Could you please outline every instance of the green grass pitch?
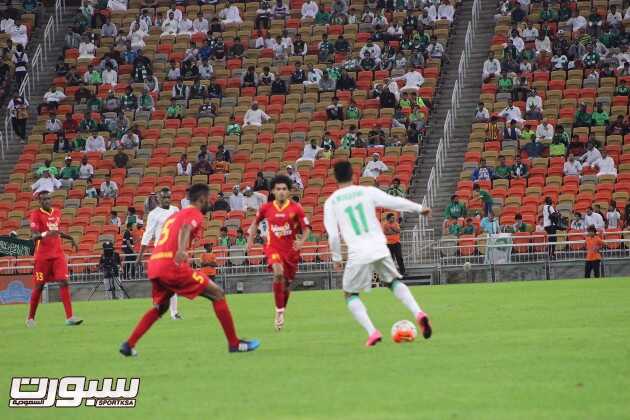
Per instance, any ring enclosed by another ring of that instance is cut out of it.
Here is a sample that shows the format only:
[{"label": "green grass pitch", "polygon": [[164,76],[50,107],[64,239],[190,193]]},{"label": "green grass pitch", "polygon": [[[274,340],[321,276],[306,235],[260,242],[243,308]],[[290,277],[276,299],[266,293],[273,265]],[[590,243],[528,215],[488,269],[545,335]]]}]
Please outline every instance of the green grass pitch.
[{"label": "green grass pitch", "polygon": [[[396,420],[401,419],[630,419],[630,279],[618,279],[460,285],[412,288],[414,294],[432,318],[435,334],[431,340],[419,339],[410,344],[394,344],[389,338],[375,348],[364,348],[365,335],[347,311],[340,291],[294,293],[290,299],[285,330],[278,334],[272,329],[273,307],[271,294],[228,296],[240,336],[261,338],[261,350],[247,354],[227,354],[225,340],[207,300],[179,300],[183,321],[160,320],[138,344],[138,358],[123,358],[116,350],[151,303],[147,300],[75,302],[75,313],[85,319],[84,325],[74,328],[63,326],[63,309],[60,303],[39,306],[37,328],[28,330],[24,324],[27,309],[25,305],[0,307],[1,354],[0,419],[256,419]],[[11,376],[59,376],[84,375],[90,378],[115,377],[141,377],[136,409],[77,408],[8,409]],[[406,309],[384,288],[362,296],[375,323],[387,338],[393,321],[411,318]]]}]

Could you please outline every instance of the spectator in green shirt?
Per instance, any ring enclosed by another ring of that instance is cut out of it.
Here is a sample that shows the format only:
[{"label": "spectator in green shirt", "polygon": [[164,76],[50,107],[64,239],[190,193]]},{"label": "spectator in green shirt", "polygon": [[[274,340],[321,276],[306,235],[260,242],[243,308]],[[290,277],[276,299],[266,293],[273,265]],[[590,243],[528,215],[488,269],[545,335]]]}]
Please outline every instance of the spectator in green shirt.
[{"label": "spectator in green shirt", "polygon": [[53,166],[52,167],[51,161],[52,160],[48,159],[44,161],[44,164],[37,169],[36,174],[39,178],[42,176],[43,172],[47,171],[51,174],[50,175],[56,178],[57,178],[59,173],[57,168]]},{"label": "spectator in green shirt", "polygon": [[455,221],[451,221],[446,224],[443,234],[448,235],[459,237],[461,235],[462,227]]},{"label": "spectator in green shirt", "polygon": [[228,231],[227,227],[224,226],[220,228],[220,233],[218,239],[218,245],[222,247],[229,248],[231,244],[231,241],[228,235]]},{"label": "spectator in green shirt", "polygon": [[540,13],[540,21],[543,22],[555,22],[558,20],[558,16],[555,10],[550,7],[549,3],[545,3],[543,10]]},{"label": "spectator in green shirt", "polygon": [[463,227],[462,226],[461,234],[468,235],[474,235],[476,230],[473,221],[470,217],[465,220],[465,223]]},{"label": "spectator in green shirt", "polygon": [[501,76],[498,80],[498,85],[500,93],[501,92],[507,93],[511,93],[512,91],[513,86],[513,82],[511,78],[509,78],[506,70],[503,70]]},{"label": "spectator in green shirt", "polygon": [[499,164],[495,169],[495,179],[505,179],[509,180],[511,177],[512,168],[511,167],[506,165],[506,161],[505,156],[500,156],[499,159]]},{"label": "spectator in green shirt", "polygon": [[553,137],[552,140],[554,140],[557,138],[559,139],[560,143],[564,144],[567,148],[569,144],[569,136],[562,125],[558,125],[555,132]]},{"label": "spectator in green shirt", "polygon": [[102,109],[102,101],[96,95],[92,95],[88,100],[86,104],[89,111],[94,112],[100,113]]},{"label": "spectator in green shirt", "polygon": [[176,118],[178,119],[182,119],[184,114],[183,107],[179,104],[177,102],[175,98],[171,98],[171,101],[169,106],[167,107],[166,112],[167,118],[171,118],[172,119]]},{"label": "spectator in green shirt", "polygon": [[630,88],[627,87],[625,79],[621,79],[615,91],[615,96],[630,96]]},{"label": "spectator in green shirt", "polygon": [[492,211],[493,200],[490,194],[486,191],[481,189],[478,183],[475,183],[473,187],[473,198],[475,199],[479,198],[482,202],[483,206],[483,215],[487,217]]},{"label": "spectator in green shirt", "polygon": [[591,114],[587,112],[587,106],[585,103],[581,103],[577,112],[576,113],[575,118],[574,127],[590,127],[591,125],[592,118]]},{"label": "spectator in green shirt", "polygon": [[398,178],[393,178],[391,186],[386,190],[387,194],[394,196],[401,197],[405,197],[405,191],[401,188],[400,183],[400,179]]},{"label": "spectator in green shirt", "polygon": [[527,124],[521,132],[519,138],[525,141],[525,142],[529,142],[536,137],[536,133],[535,131],[531,129],[531,125]]},{"label": "spectator in green shirt", "polygon": [[512,232],[528,232],[530,228],[527,224],[523,222],[522,214],[518,213],[515,216],[515,222],[511,227]]},{"label": "spectator in green shirt", "polygon": [[243,248],[246,247],[247,241],[247,240],[244,235],[242,228],[237,229],[237,236],[235,239],[235,246]]},{"label": "spectator in green shirt", "polygon": [[85,112],[83,120],[80,122],[79,127],[79,131],[84,132],[90,132],[94,130],[98,129],[98,125],[96,121],[91,118],[91,113],[89,112]]},{"label": "spectator in green shirt", "polygon": [[600,126],[604,126],[608,124],[609,122],[609,118],[608,113],[604,111],[602,107],[602,103],[598,103],[597,106],[596,110],[592,115],[592,120],[591,125]]},{"label": "spectator in green shirt", "polygon": [[597,66],[598,65],[600,61],[600,57],[598,53],[594,51],[593,52],[593,48],[592,44],[588,44],[586,48],[587,48],[587,53],[583,58],[583,64],[585,68],[593,68]]},{"label": "spectator in green shirt", "polygon": [[554,135],[552,142],[549,146],[549,153],[550,157],[563,157],[566,155],[567,149],[566,144],[562,143],[559,136]]},{"label": "spectator in green shirt", "polygon": [[356,141],[357,137],[356,132],[356,127],[355,125],[351,125],[348,132],[342,137],[341,142],[341,147],[344,149],[348,150],[353,147],[355,146]]},{"label": "spectator in green shirt", "polygon": [[68,156],[66,156],[64,161],[65,165],[61,170],[60,173],[61,178],[75,179],[78,178],[78,168],[73,166],[72,165],[72,157]]},{"label": "spectator in green shirt", "polygon": [[330,24],[331,16],[330,14],[325,11],[323,7],[320,7],[315,17],[314,23],[317,25],[323,25]]},{"label": "spectator in green shirt", "polygon": [[454,194],[451,197],[451,201],[445,210],[444,215],[446,219],[456,220],[461,217],[466,217],[466,206],[458,201],[458,196]]},{"label": "spectator in green shirt", "polygon": [[236,135],[240,136],[241,132],[241,127],[236,121],[234,116],[233,114],[230,118],[229,123],[226,129],[226,133],[228,136],[231,135]]}]

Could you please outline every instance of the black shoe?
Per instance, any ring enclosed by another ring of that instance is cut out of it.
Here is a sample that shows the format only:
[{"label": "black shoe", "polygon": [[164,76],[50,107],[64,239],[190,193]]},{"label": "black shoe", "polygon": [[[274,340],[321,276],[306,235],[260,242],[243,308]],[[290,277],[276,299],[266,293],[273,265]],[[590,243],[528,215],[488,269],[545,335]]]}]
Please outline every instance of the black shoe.
[{"label": "black shoe", "polygon": [[138,355],[138,354],[135,349],[128,344],[128,342],[124,341],[121,345],[119,352],[123,355],[127,357],[134,357]]}]

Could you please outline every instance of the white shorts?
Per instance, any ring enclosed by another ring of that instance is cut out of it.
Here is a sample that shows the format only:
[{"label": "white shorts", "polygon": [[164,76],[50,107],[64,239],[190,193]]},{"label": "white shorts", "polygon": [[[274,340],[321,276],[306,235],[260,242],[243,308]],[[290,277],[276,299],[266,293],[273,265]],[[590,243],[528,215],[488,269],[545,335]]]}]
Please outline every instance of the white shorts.
[{"label": "white shorts", "polygon": [[390,255],[367,264],[354,264],[349,260],[344,270],[342,286],[345,293],[359,293],[363,291],[369,291],[372,285],[373,273],[378,274],[380,281],[384,283],[390,283],[397,279],[402,278],[397,269],[395,264]]}]

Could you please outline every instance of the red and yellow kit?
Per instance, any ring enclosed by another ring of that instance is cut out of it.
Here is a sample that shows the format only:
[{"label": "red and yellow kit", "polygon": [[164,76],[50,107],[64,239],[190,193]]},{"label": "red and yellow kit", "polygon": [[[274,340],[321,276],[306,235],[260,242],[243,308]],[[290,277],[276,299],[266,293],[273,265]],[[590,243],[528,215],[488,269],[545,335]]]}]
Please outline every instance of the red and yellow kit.
[{"label": "red and yellow kit", "polygon": [[[54,281],[63,281],[67,280],[69,276],[68,272],[67,261],[63,251],[62,238],[59,235],[55,236],[47,236],[40,239],[36,242],[34,269],[34,278],[36,283],[42,283]],[[40,208],[31,212],[30,219],[30,225],[32,229],[41,233],[52,231],[58,231],[61,219],[61,213],[59,209],[51,209],[50,212]]]}]

